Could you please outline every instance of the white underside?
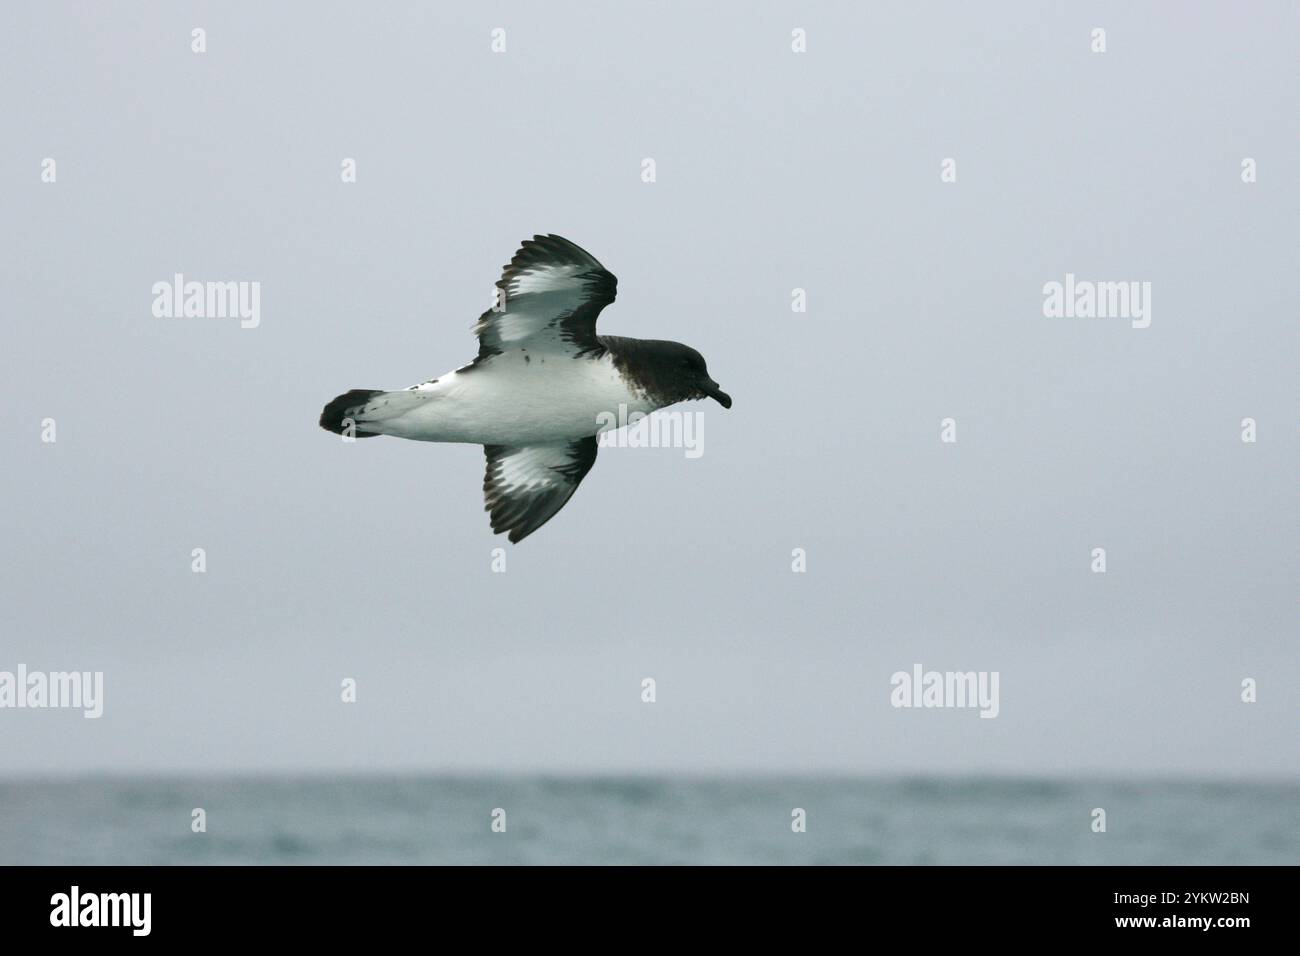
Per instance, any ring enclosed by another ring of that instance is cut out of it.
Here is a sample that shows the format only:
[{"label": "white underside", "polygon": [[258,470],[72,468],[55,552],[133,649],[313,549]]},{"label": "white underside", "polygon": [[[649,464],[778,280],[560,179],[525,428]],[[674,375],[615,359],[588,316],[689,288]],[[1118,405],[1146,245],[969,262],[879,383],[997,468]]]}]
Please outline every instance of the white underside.
[{"label": "white underside", "polygon": [[580,358],[515,349],[493,357],[479,366],[447,373],[431,383],[377,396],[355,418],[363,429],[412,440],[488,444],[521,445],[569,440],[590,436],[618,425],[621,405],[625,415],[633,412],[648,413],[658,407],[642,393],[630,389],[608,355],[597,358]]}]

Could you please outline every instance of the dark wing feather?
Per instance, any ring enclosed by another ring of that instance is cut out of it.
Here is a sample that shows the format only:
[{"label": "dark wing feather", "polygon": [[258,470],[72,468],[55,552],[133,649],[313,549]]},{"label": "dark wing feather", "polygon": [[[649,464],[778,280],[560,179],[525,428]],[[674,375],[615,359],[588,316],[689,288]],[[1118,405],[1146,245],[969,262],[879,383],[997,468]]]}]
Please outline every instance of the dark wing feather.
[{"label": "dark wing feather", "polygon": [[597,436],[570,441],[523,446],[505,445],[484,445],[487,460],[484,484],[485,509],[490,512],[493,533],[509,532],[509,541],[516,543],[546,523],[565,505],[594,463],[597,452]]},{"label": "dark wing feather", "polygon": [[473,330],[481,342],[477,362],[513,347],[578,356],[603,349],[594,331],[599,312],[616,298],[617,280],[591,254],[565,239],[555,235],[539,236],[524,241],[496,284],[501,291],[498,308],[483,313]]}]

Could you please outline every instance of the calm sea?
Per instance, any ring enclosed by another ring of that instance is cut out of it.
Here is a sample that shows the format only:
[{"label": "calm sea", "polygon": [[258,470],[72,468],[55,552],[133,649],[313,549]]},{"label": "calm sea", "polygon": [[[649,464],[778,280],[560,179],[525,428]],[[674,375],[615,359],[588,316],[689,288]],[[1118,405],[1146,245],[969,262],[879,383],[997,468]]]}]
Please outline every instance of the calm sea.
[{"label": "calm sea", "polygon": [[[87,778],[59,781],[0,781],[0,864],[1214,864],[1300,864],[1300,784],[950,779],[733,778],[729,779],[325,776],[302,778]],[[206,811],[206,833],[190,831],[195,807]],[[1092,833],[1093,808],[1106,812],[1106,833]],[[806,812],[806,833],[791,830],[795,807]],[[493,812],[504,810],[505,832],[492,832]]]}]

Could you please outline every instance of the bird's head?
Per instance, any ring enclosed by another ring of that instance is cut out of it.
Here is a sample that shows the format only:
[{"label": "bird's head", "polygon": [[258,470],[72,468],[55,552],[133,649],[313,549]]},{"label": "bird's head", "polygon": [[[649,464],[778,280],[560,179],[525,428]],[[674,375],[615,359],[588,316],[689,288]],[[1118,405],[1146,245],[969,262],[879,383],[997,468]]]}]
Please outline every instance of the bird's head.
[{"label": "bird's head", "polygon": [[693,348],[674,342],[655,343],[659,348],[655,363],[664,380],[673,383],[673,401],[712,398],[725,408],[731,408],[732,399],[709,374],[706,362],[701,354]]},{"label": "bird's head", "polygon": [[725,408],[731,408],[732,400],[710,376],[703,356],[694,349],[676,342],[602,336],[601,341],[611,353],[616,364],[634,386],[643,390],[660,408],[683,401],[712,398]]},{"label": "bird's head", "polygon": [[683,377],[685,386],[693,393],[688,397],[696,399],[712,398],[725,408],[731,408],[732,400],[728,394],[722,391],[719,385],[709,374],[705,360],[699,352],[685,345],[678,345],[674,353],[670,353],[670,360],[676,363],[678,375]]}]

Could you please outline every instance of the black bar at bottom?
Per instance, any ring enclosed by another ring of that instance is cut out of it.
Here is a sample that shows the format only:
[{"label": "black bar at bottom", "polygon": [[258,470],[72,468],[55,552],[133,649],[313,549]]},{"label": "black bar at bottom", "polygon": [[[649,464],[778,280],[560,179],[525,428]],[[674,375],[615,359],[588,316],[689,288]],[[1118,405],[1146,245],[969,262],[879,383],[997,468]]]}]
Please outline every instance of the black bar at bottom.
[{"label": "black bar at bottom", "polygon": [[75,933],[79,944],[131,938],[210,943],[292,938],[297,943],[400,940],[414,928],[463,928],[495,937],[514,929],[578,934],[627,930],[629,940],[679,924],[741,937],[781,931],[824,932],[838,928],[861,933],[908,928],[918,942],[1093,937],[1186,940],[1195,936],[1226,944],[1260,930],[1282,930],[1288,922],[1281,912],[1295,878],[1291,868],[1227,867],[707,868],[141,867],[13,867],[1,870],[0,923],[7,941],[36,937],[52,942]]}]

